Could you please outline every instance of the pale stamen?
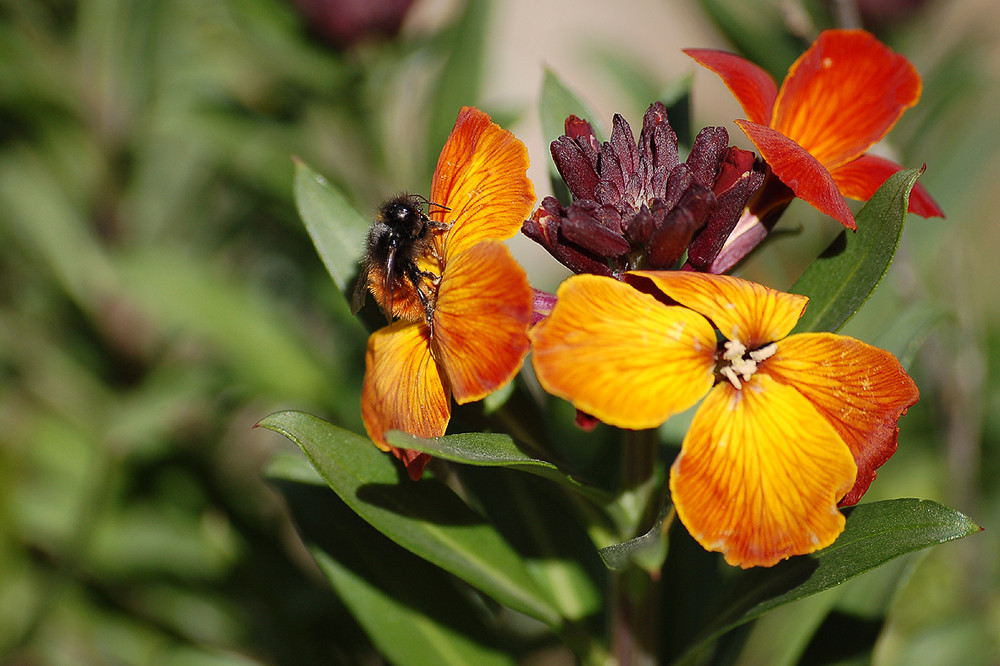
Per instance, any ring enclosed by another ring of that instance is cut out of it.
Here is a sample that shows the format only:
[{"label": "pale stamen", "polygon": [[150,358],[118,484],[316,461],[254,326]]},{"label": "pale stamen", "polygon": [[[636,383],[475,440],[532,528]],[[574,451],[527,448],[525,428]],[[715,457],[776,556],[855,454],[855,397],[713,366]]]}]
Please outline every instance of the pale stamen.
[{"label": "pale stamen", "polygon": [[759,349],[747,352],[745,345],[735,340],[727,340],[724,344],[724,351],[721,358],[729,363],[719,370],[720,374],[728,380],[737,390],[741,390],[743,382],[749,381],[757,369],[757,364],[774,355],[777,349],[776,343],[771,343]]}]

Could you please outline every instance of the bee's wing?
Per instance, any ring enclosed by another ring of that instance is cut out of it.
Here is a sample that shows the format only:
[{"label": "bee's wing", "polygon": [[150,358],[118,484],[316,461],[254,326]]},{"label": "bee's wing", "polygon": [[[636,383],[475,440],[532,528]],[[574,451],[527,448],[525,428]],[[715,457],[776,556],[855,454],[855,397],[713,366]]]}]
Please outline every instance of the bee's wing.
[{"label": "bee's wing", "polygon": [[365,303],[368,290],[369,280],[369,262],[366,260],[361,263],[361,268],[357,279],[354,288],[351,301],[351,311],[355,316],[361,310]]},{"label": "bee's wing", "polygon": [[395,288],[395,263],[397,247],[393,245],[390,250],[387,258],[383,280],[383,295],[385,308],[383,311],[386,317],[388,323],[392,324],[393,316],[393,300]]}]

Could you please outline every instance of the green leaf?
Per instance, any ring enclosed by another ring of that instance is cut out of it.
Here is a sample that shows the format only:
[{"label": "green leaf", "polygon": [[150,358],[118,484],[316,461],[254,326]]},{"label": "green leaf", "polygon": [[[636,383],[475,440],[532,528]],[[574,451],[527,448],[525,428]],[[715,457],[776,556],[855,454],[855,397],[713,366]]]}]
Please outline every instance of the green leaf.
[{"label": "green leaf", "polygon": [[785,21],[787,13],[783,11],[781,3],[773,1],[761,2],[747,2],[743,0],[698,0],[704,11],[728,40],[747,58],[770,72],[776,80],[782,81],[789,67],[804,49],[803,45],[792,33]]},{"label": "green leaf", "polygon": [[848,515],[844,531],[834,544],[811,555],[792,558],[769,569],[752,570],[741,574],[729,595],[718,603],[721,612],[710,614],[712,621],[688,650],[689,654],[726,632],[781,606],[837,586],[861,574],[900,556],[937,544],[965,537],[982,529],[964,514],[931,501],[912,499],[900,499],[860,505],[846,511]]},{"label": "green leaf", "polygon": [[60,282],[63,289],[87,312],[101,307],[101,298],[105,298],[116,289],[116,276],[92,225],[77,209],[38,155],[26,148],[19,147],[6,152],[0,159],[0,206],[3,210],[3,225],[31,252],[36,254],[38,267],[47,267]]},{"label": "green leaf", "polygon": [[121,277],[122,288],[141,311],[162,327],[207,341],[230,369],[257,390],[288,398],[293,396],[310,400],[320,400],[340,383],[342,373],[336,365],[323,365],[313,356],[290,321],[280,316],[275,306],[247,284],[210,268],[205,261],[196,261],[179,249],[162,245],[158,248],[121,254],[114,265]]},{"label": "green leaf", "polygon": [[415,437],[399,431],[390,431],[386,436],[388,442],[395,447],[421,451],[442,459],[475,466],[506,467],[517,469],[551,480],[570,488],[603,506],[612,503],[612,497],[600,489],[584,484],[560,469],[551,462],[530,456],[508,435],[496,433],[464,433],[429,439]]},{"label": "green leaf", "polygon": [[791,292],[808,296],[811,300],[793,332],[822,331],[834,332],[840,329],[867,300],[885,275],[898,247],[907,210],[909,194],[922,170],[910,169],[897,172],[884,183],[856,216],[857,232],[843,231],[825,251],[807,269],[791,288]]},{"label": "green leaf", "polygon": [[[437,622],[427,613],[411,607],[398,598],[366,580],[319,549],[313,548],[311,552],[325,575],[337,590],[341,598],[364,627],[382,654],[392,662],[399,664],[425,664],[432,666],[439,664],[452,664],[459,666],[467,664],[502,665],[516,663],[511,656],[483,646],[445,624]],[[396,572],[408,575],[412,572]]]},{"label": "green leaf", "polygon": [[[833,608],[842,594],[842,586],[809,597],[777,609],[758,619],[749,629],[746,640],[739,651],[739,658],[735,662],[735,666],[748,666],[752,664],[767,664],[771,666],[794,666],[800,663],[811,663],[802,659],[802,654]],[[841,644],[846,643],[845,637],[840,637]]]},{"label": "green leaf", "polygon": [[[441,35],[438,44],[446,49],[446,58],[436,85],[431,95],[430,124],[428,131],[428,173],[432,173],[440,150],[452,129],[461,107],[478,104],[479,100],[485,56],[485,45],[488,41],[488,29],[493,2],[481,1],[464,3],[464,11],[455,23]],[[431,181],[429,176],[424,182]]]},{"label": "green leaf", "polygon": [[606,566],[610,569],[616,571],[624,571],[632,562],[647,571],[652,572],[660,569],[667,555],[668,548],[667,533],[672,522],[673,508],[672,504],[667,503],[662,509],[655,523],[646,533],[618,544],[614,544],[600,549],[599,553]]},{"label": "green leaf", "polygon": [[264,478],[279,481],[291,481],[302,484],[326,486],[326,483],[313,466],[299,453],[290,453],[280,452],[273,455],[264,466],[261,473]]},{"label": "green leaf", "polygon": [[[563,83],[553,71],[546,68],[539,103],[539,110],[544,139],[547,147],[565,133],[565,119],[572,115],[589,121],[599,141],[604,136],[599,120],[592,108]],[[554,196],[566,205],[570,202],[571,196],[551,158],[549,162],[549,177]]]},{"label": "green leaf", "polygon": [[270,415],[257,424],[286,436],[302,448],[309,460],[331,488],[361,517],[395,542],[419,556],[451,572],[492,597],[500,603],[553,626],[560,624],[559,615],[552,602],[537,586],[526,569],[520,555],[488,524],[448,487],[432,478],[415,483],[403,478],[401,468],[392,457],[380,451],[367,439],[301,412],[285,411]]},{"label": "green leaf", "polygon": [[303,162],[295,158],[294,196],[297,208],[319,255],[338,288],[345,293],[349,290],[351,278],[357,274],[367,232],[371,224],[354,209],[343,194],[330,185],[324,177],[315,172]]},{"label": "green leaf", "polygon": [[900,362],[904,368],[908,368],[918,352],[934,330],[948,321],[949,317],[948,313],[941,305],[918,303],[901,312],[873,341],[875,345],[892,353]]},{"label": "green leaf", "polygon": [[603,140],[603,133],[597,116],[593,109],[572,90],[550,69],[545,69],[539,105],[543,135],[547,145],[557,139],[565,133],[565,120],[568,116],[573,115],[589,121],[599,140]]},{"label": "green leaf", "polygon": [[526,565],[536,581],[548,591],[564,618],[582,620],[599,612],[603,604],[602,594],[605,571],[601,566],[593,542],[584,530],[571,498],[543,479],[521,474],[511,474],[502,469],[466,466],[456,469],[456,476],[465,490],[475,499],[475,503],[505,537],[522,555]]},{"label": "green leaf", "polygon": [[498,648],[504,642],[499,635],[495,618],[465,585],[457,585],[450,574],[400,547],[364,521],[321,481],[319,485],[298,483],[279,479],[275,484],[287,501],[300,534],[324,575],[381,654],[392,663],[403,665],[483,663],[493,665],[513,664],[513,658]]},{"label": "green leaf", "polygon": [[658,99],[666,106],[670,124],[676,135],[680,146],[689,148],[692,144],[694,135],[691,116],[691,90],[693,82],[693,76],[689,74],[670,83],[662,92]]}]

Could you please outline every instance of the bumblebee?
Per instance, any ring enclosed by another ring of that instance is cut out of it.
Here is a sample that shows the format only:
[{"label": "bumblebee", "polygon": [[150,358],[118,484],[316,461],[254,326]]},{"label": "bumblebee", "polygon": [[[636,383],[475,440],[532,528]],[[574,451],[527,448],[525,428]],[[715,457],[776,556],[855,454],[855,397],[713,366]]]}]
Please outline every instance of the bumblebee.
[{"label": "bumblebee", "polygon": [[424,205],[431,205],[420,195],[400,194],[382,203],[367,238],[365,254],[352,299],[352,312],[357,313],[364,304],[366,292],[370,291],[390,324],[396,318],[414,320],[423,317],[431,323],[437,285],[440,280],[441,258],[436,240],[438,234],[449,229],[451,225],[433,220],[424,212]]}]

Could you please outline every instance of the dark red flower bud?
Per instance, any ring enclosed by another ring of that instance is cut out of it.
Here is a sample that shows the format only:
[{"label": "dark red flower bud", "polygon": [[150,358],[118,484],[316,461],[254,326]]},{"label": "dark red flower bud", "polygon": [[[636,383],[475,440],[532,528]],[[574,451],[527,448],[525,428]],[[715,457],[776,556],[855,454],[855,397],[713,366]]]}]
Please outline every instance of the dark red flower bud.
[{"label": "dark red flower bud", "polygon": [[724,127],[708,127],[701,130],[696,137],[686,163],[688,164],[696,181],[703,186],[711,189],[719,173],[722,160],[728,149],[729,136]]},{"label": "dark red flower bud", "polygon": [[695,185],[687,190],[679,203],[671,209],[663,223],[658,227],[647,245],[646,268],[656,270],[672,268],[679,261],[695,233],[704,226],[709,215],[716,208],[716,199],[711,191],[699,185]]},{"label": "dark red flower bud", "polygon": [[698,254],[699,263],[689,267],[703,270],[719,250],[741,214],[747,199],[760,184],[763,173],[755,169],[753,154],[729,147],[727,130],[715,126],[700,131],[685,162],[680,163],[676,135],[668,123],[665,106],[656,102],[647,109],[637,143],[625,118],[615,115],[610,140],[599,145],[590,124],[572,115],[565,121],[566,134],[550,145],[554,162],[574,200],[565,208],[549,196],[521,230],[526,234],[572,270],[620,277],[635,268],[674,269],[695,238],[705,249]]},{"label": "dark red flower bud", "polygon": [[755,168],[755,155],[751,152],[732,147],[727,151],[713,189],[718,204],[703,228],[692,241],[688,249],[688,266],[697,270],[708,270],[736,226],[752,194],[756,192],[763,182],[765,175],[763,169]]},{"label": "dark red flower bud", "polygon": [[629,252],[631,245],[616,230],[605,226],[593,215],[581,206],[571,206],[562,222],[561,231],[567,240],[600,257],[609,258],[614,258]]},{"label": "dark red flower bud", "polygon": [[593,161],[586,153],[584,148],[581,144],[567,136],[563,136],[551,144],[550,150],[555,164],[574,199],[596,200],[595,190],[600,180],[596,170],[597,159],[595,152]]}]

